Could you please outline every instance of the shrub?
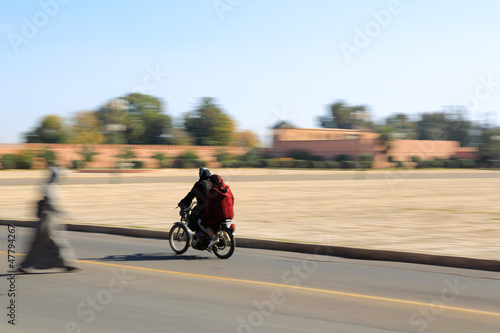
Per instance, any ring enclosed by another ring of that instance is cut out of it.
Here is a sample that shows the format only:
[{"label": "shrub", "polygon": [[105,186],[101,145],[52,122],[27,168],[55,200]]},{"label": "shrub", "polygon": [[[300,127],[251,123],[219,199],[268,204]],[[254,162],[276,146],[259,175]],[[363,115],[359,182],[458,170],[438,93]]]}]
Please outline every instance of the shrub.
[{"label": "shrub", "polygon": [[303,149],[294,149],[286,152],[285,155],[286,157],[291,158],[295,160],[308,160],[308,161],[313,159],[313,155],[310,152],[310,151]]},{"label": "shrub", "polygon": [[395,163],[397,161],[394,161],[394,159],[392,155],[388,155],[390,156],[387,156],[387,161],[391,163]]},{"label": "shrub", "polygon": [[251,164],[254,162],[258,162],[260,163],[263,158],[263,154],[256,149],[254,148],[252,148],[248,150],[246,154],[240,156],[239,158],[240,160],[244,160],[251,163],[249,164]]},{"label": "shrub", "polygon": [[16,155],[12,154],[3,154],[2,157],[1,161],[3,170],[4,169],[14,169],[16,166],[16,162],[17,158]]},{"label": "shrub", "polygon": [[81,160],[73,160],[72,163],[72,168],[75,169],[80,169],[84,168],[86,164],[85,161]]},{"label": "shrub", "polygon": [[433,161],[429,160],[420,160],[418,163],[417,167],[420,168],[431,168],[433,164]]},{"label": "shrub", "polygon": [[267,166],[271,168],[276,168],[280,167],[280,160],[278,159],[271,159],[267,160]]},{"label": "shrub", "polygon": [[311,161],[310,164],[311,168],[315,168],[317,169],[322,168],[326,168],[326,163],[323,161]]},{"label": "shrub", "polygon": [[143,162],[139,160],[134,160],[136,161],[132,161],[132,168],[137,169],[138,169],[142,168],[143,164]]},{"label": "shrub", "polygon": [[374,156],[369,154],[362,154],[358,157],[360,157],[361,167],[366,168],[372,168],[373,166],[373,164]]},{"label": "shrub", "polygon": [[461,166],[461,162],[458,160],[446,160],[445,163],[446,168],[460,168]]},{"label": "shrub", "polygon": [[249,168],[251,166],[250,162],[246,161],[242,160],[244,161],[237,161],[239,169],[240,168]]},{"label": "shrub", "polygon": [[16,156],[16,160],[15,167],[18,169],[29,169],[32,167],[34,155],[32,151],[28,150],[25,150],[21,152],[21,154]]},{"label": "shrub", "polygon": [[124,147],[121,154],[116,155],[116,157],[127,160],[130,159],[136,158],[136,156],[132,149],[133,148],[128,147]]},{"label": "shrub", "polygon": [[476,161],[468,159],[461,159],[460,161],[462,165],[460,166],[463,168],[476,168],[477,166],[477,165]]},{"label": "shrub", "polygon": [[160,168],[164,168],[168,166],[165,166],[169,164],[163,162],[169,159],[168,158],[164,153],[159,152],[152,156],[150,157],[157,160]]},{"label": "shrub", "polygon": [[173,163],[173,167],[178,168],[196,168],[203,167],[207,164],[205,163],[207,162],[199,160],[197,154],[191,151],[187,151],[177,156],[176,160]]},{"label": "shrub", "polygon": [[78,152],[79,154],[83,156],[85,162],[93,162],[93,156],[98,155],[98,153],[94,152],[90,146],[84,146],[82,150]]},{"label": "shrub", "polygon": [[195,152],[191,151],[185,151],[185,152],[178,155],[177,158],[177,159],[186,160],[198,160],[198,156]]},{"label": "shrub", "polygon": [[32,165],[32,162],[28,161],[25,161],[21,160],[16,162],[16,169],[31,169]]},{"label": "shrub", "polygon": [[295,160],[294,163],[294,167],[297,168],[308,168],[310,163],[310,161],[304,160]]},{"label": "shrub", "polygon": [[44,148],[46,149],[37,152],[36,155],[36,156],[44,159],[47,165],[51,166],[55,165],[56,157],[56,155],[54,151],[49,149],[50,148]]},{"label": "shrub", "polygon": [[445,161],[441,160],[436,160],[432,161],[432,167],[437,168],[444,168],[446,166]]},{"label": "shrub", "polygon": [[411,159],[412,162],[418,163],[422,161],[422,159],[420,157],[416,156],[412,156]]},{"label": "shrub", "polygon": [[283,168],[293,168],[294,166],[294,160],[292,159],[283,159],[279,161],[279,166]]},{"label": "shrub", "polygon": [[334,160],[340,163],[346,161],[350,161],[352,160],[350,156],[347,154],[340,154],[336,156]]},{"label": "shrub", "polygon": [[341,168],[346,169],[355,169],[356,167],[356,163],[353,161],[344,161],[340,162],[340,164]]},{"label": "shrub", "polygon": [[340,163],[336,161],[326,161],[325,164],[326,162],[326,167],[332,169],[336,169],[340,168]]},{"label": "shrub", "polygon": [[221,151],[215,155],[216,158],[218,162],[233,161],[238,159],[236,155],[230,154],[224,151]]},{"label": "shrub", "polygon": [[263,159],[262,162],[264,168],[268,168],[271,167],[271,159]]},{"label": "shrub", "polygon": [[190,160],[178,159],[174,161],[173,166],[176,168],[197,168],[198,166],[197,160]]},{"label": "shrub", "polygon": [[265,163],[263,160],[253,160],[249,162],[251,167],[254,168],[260,168],[264,167]]},{"label": "shrub", "polygon": [[500,168],[500,160],[488,160],[489,163],[490,161],[490,167],[493,168]]},{"label": "shrub", "polygon": [[160,162],[160,167],[163,168],[171,168],[173,165],[173,163],[171,159],[167,158],[165,159]]}]

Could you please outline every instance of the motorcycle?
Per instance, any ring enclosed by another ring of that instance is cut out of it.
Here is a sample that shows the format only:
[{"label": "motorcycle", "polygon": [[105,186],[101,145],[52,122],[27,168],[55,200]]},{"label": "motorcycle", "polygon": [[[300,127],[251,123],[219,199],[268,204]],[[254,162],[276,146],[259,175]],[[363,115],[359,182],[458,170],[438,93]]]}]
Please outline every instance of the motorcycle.
[{"label": "motorcycle", "polygon": [[182,254],[186,252],[190,246],[194,249],[202,251],[206,250],[209,252],[213,251],[216,256],[221,259],[228,259],[234,252],[236,244],[234,236],[235,230],[235,226],[230,219],[224,221],[217,226],[212,228],[218,239],[211,249],[207,249],[210,242],[210,237],[202,231],[192,233],[188,226],[189,217],[196,202],[193,202],[190,207],[181,208],[179,212],[181,218],[179,222],[175,222],[169,232],[169,242],[172,249],[176,254]]}]

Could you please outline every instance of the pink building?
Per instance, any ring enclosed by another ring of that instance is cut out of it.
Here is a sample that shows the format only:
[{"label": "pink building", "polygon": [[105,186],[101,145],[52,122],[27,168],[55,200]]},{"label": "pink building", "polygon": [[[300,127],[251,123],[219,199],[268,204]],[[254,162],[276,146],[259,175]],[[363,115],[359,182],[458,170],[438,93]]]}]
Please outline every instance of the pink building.
[{"label": "pink building", "polygon": [[381,168],[395,166],[387,161],[389,155],[396,161],[411,161],[413,155],[422,159],[431,159],[438,158],[447,159],[453,156],[471,159],[477,158],[477,148],[461,148],[458,141],[411,140],[391,140],[389,149],[378,140],[379,134],[370,131],[339,129],[274,128],[272,154],[276,157],[284,157],[290,150],[306,150],[312,154],[321,156],[328,160],[332,160],[336,155],[343,154],[350,155],[352,160],[356,160],[360,155],[365,154],[374,155],[374,168]]}]

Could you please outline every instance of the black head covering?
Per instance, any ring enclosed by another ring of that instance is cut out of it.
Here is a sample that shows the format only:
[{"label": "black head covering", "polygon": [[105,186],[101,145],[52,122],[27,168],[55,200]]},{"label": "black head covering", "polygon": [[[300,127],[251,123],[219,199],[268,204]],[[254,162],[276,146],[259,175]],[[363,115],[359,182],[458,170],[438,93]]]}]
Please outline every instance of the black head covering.
[{"label": "black head covering", "polygon": [[211,172],[206,168],[200,168],[199,170],[199,174],[200,180],[207,180],[211,176]]},{"label": "black head covering", "polygon": [[223,179],[218,175],[216,174],[214,174],[210,176],[210,182],[211,182],[213,187],[224,193],[228,191],[227,190],[228,186],[224,183]]}]

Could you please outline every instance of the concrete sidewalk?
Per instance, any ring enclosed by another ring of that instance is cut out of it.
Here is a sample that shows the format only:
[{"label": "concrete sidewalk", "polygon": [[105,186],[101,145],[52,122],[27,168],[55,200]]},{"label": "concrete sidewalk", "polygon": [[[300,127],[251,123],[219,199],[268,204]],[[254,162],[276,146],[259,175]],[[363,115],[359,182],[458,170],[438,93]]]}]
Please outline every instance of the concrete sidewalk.
[{"label": "concrete sidewalk", "polygon": [[[406,253],[408,258],[422,256],[443,257],[450,262],[462,258],[496,262],[500,252],[498,241],[500,237],[500,208],[497,201],[500,196],[500,179],[408,179],[403,171],[369,171],[370,172],[385,172],[389,177],[379,180],[356,179],[331,181],[244,182],[229,182],[236,199],[235,203],[237,234],[239,239],[249,239],[246,245],[261,244],[256,240],[318,244],[335,247],[338,255],[342,249],[358,249],[357,253],[385,253],[386,257],[397,258]],[[67,223],[94,226],[99,225],[168,231],[174,221],[178,219],[178,212],[174,209],[177,203],[191,188],[192,183],[61,185],[65,207],[75,219]],[[7,220],[33,220],[33,204],[39,197],[39,186],[0,186],[0,218]],[[227,169],[213,170],[230,179],[231,174],[261,174],[265,173],[286,174],[335,173],[340,171]],[[44,177],[46,171],[14,171],[0,173],[0,177]],[[193,175],[193,183],[196,179],[196,170],[167,169],[158,172],[172,177]],[[82,177],[80,173],[69,172],[66,177]],[[86,174],[90,177],[110,177],[104,174]],[[141,174],[148,177],[159,173],[151,172]],[[410,172],[436,173],[427,170]],[[483,172],[475,169],[466,172]]]}]

